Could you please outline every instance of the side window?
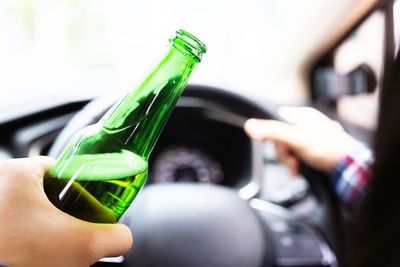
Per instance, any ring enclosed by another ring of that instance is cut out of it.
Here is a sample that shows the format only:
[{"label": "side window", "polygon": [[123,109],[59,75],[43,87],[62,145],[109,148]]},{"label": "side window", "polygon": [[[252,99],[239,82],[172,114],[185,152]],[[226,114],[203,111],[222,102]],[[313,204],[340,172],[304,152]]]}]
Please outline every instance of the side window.
[{"label": "side window", "polygon": [[378,109],[378,93],[382,77],[384,48],[384,15],[380,12],[374,12],[365,22],[360,25],[358,29],[337,48],[334,54],[334,68],[336,73],[341,76],[348,77],[348,91],[337,98],[337,114],[340,119],[359,127],[372,131],[375,129],[376,125]]},{"label": "side window", "polygon": [[379,90],[383,74],[383,65],[385,50],[385,13],[381,10],[376,10],[354,29],[347,36],[344,40],[336,45],[325,57],[318,61],[313,70],[311,79],[312,83],[312,101],[317,107],[341,121],[348,129],[352,130],[358,138],[368,142],[371,138],[376,126],[378,110]]},{"label": "side window", "polygon": [[394,32],[395,47],[395,51],[398,51],[400,47],[400,0],[395,0],[393,8]]}]

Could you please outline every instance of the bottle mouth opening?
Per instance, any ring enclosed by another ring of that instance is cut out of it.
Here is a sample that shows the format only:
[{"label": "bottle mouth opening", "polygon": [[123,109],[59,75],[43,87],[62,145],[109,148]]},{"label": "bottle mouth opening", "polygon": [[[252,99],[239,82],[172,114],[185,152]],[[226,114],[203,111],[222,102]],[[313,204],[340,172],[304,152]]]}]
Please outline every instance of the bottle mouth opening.
[{"label": "bottle mouth opening", "polygon": [[176,37],[171,40],[172,44],[179,49],[183,49],[187,52],[191,53],[194,57],[196,57],[198,61],[201,61],[202,56],[205,52],[206,54],[207,49],[204,43],[202,42],[197,38],[188,32],[184,30],[180,29],[181,30],[176,31]]}]

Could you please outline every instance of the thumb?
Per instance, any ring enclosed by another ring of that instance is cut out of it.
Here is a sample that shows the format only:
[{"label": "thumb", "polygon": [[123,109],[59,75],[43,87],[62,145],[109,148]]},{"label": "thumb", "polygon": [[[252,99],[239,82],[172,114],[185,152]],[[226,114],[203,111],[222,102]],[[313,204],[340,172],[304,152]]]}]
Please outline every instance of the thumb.
[{"label": "thumb", "polygon": [[93,254],[96,258],[95,261],[104,257],[115,256],[119,256],[128,252],[132,245],[133,241],[132,234],[130,230],[126,225],[122,224],[100,224],[88,223],[92,229],[93,234],[92,239],[90,246]]},{"label": "thumb", "polygon": [[295,148],[300,144],[296,141],[298,138],[296,131],[295,126],[282,122],[273,120],[248,119],[244,126],[246,133],[252,138],[260,140],[266,140],[283,143],[291,148]]}]

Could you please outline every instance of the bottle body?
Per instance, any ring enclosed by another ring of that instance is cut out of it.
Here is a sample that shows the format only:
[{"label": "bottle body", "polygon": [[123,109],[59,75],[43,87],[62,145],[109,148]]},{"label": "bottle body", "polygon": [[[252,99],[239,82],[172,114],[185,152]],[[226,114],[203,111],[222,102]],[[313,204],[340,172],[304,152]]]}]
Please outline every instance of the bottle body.
[{"label": "bottle body", "polygon": [[107,133],[100,123],[83,129],[72,141],[59,158],[54,166],[45,177],[44,184],[45,191],[50,201],[61,210],[75,217],[91,222],[116,223],[132,202],[146,181],[147,169],[147,160],[131,151],[122,148],[116,149],[109,147],[105,149],[99,149],[108,144],[104,140],[115,138],[115,133]]},{"label": "bottle body", "polygon": [[106,114],[97,124],[84,128],[71,140],[58,159],[55,165],[45,178],[44,185],[46,194],[51,202],[60,209],[78,218],[93,222],[110,223],[116,223],[132,202],[146,181],[148,165],[148,158],[172,110],[183,91],[189,77],[196,63],[201,60],[177,42],[183,39],[178,36],[171,41],[171,46],[166,55],[160,63],[140,85],[117,103]]}]

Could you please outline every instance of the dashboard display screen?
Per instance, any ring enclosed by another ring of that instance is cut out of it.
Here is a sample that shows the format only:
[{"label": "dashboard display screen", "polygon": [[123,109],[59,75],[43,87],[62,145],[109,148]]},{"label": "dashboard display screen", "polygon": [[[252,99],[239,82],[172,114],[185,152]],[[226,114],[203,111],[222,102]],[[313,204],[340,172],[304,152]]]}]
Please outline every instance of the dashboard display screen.
[{"label": "dashboard display screen", "polygon": [[195,146],[179,145],[173,145],[164,149],[155,160],[152,180],[154,183],[173,182],[193,182],[212,183],[217,184],[223,181],[224,177],[221,165],[210,152]]}]

